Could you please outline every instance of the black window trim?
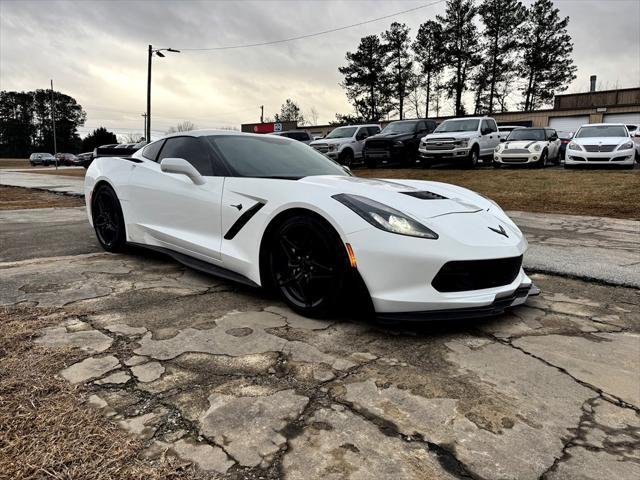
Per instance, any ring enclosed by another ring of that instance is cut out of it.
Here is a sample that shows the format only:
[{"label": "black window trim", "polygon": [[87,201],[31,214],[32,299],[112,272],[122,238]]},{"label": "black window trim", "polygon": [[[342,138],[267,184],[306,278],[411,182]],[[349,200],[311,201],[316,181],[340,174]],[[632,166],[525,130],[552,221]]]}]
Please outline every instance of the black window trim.
[{"label": "black window trim", "polygon": [[[164,147],[164,145],[166,142],[166,138],[162,138],[147,145],[142,148],[141,157],[142,155],[143,159],[149,160],[157,163],[157,159],[160,153]],[[154,158],[147,157],[144,153],[147,148],[157,143],[161,143],[160,147]]]}]

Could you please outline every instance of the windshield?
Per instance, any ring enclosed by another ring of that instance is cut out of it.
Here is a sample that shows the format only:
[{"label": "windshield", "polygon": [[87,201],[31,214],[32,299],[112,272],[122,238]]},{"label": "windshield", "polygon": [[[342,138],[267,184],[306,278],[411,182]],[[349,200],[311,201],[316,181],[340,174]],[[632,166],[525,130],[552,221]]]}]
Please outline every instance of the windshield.
[{"label": "windshield", "polygon": [[334,138],[345,138],[352,137],[356,131],[357,127],[339,127],[330,132],[325,138],[329,139]]},{"label": "windshield", "polygon": [[507,141],[525,140],[528,141],[541,141],[545,140],[545,131],[541,129],[518,129],[513,131],[508,135]]},{"label": "windshield", "polygon": [[467,120],[447,120],[440,124],[434,131],[434,133],[456,132],[475,131],[477,130],[480,122],[478,119],[471,119]]},{"label": "windshield", "polygon": [[575,136],[575,138],[605,137],[628,137],[625,127],[617,125],[602,125],[600,126],[587,126],[581,127]]},{"label": "windshield", "polygon": [[416,123],[414,122],[393,122],[388,125],[382,130],[381,134],[395,134],[412,133],[415,131],[415,127]]},{"label": "windshield", "polygon": [[339,175],[346,176],[347,174],[341,166],[303,143],[275,136],[267,136],[259,137],[239,135],[209,136],[205,137],[215,150],[228,164],[237,175],[245,177],[276,178],[299,179],[307,176],[328,175]]}]

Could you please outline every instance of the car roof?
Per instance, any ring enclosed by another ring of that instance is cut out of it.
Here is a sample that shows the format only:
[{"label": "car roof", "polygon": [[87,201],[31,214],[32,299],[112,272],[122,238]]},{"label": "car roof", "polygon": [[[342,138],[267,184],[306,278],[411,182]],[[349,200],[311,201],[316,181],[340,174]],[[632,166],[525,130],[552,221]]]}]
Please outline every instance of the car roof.
[{"label": "car roof", "polygon": [[587,124],[581,125],[580,129],[581,128],[587,126],[596,126],[594,127],[603,126],[621,126],[626,127],[626,124],[622,123],[589,123],[591,124]]}]

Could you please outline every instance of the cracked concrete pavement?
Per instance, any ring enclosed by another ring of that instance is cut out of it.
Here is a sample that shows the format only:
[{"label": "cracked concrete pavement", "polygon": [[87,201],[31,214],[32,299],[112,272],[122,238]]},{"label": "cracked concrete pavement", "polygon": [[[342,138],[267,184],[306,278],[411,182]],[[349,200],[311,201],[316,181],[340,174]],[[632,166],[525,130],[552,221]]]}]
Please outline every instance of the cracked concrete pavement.
[{"label": "cracked concrete pavement", "polygon": [[[54,250],[44,246],[0,263],[0,304],[10,308],[14,305],[43,310],[55,324],[39,332],[38,343],[48,348],[79,347],[85,356],[59,373],[62,379],[87,386],[93,394],[88,403],[145,443],[144,458],[153,462],[167,454],[194,464],[213,478],[361,479],[378,478],[409,479],[439,478],[512,479],[640,478],[640,290],[604,285],[545,274],[533,275],[543,294],[509,313],[488,320],[387,326],[346,318],[325,321],[302,318],[263,293],[191,271],[161,256],[140,252],[124,255]],[[43,219],[34,214],[24,225],[37,229]]]}]

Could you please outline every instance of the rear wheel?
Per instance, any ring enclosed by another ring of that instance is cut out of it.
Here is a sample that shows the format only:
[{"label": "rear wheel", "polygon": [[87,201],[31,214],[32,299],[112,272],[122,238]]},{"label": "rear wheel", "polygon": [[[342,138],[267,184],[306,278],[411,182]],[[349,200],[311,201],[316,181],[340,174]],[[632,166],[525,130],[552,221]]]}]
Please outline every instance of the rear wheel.
[{"label": "rear wheel", "polygon": [[99,242],[106,251],[113,252],[122,251],[126,244],[126,238],[124,220],[120,204],[116,194],[112,188],[107,185],[100,185],[93,194],[92,203],[92,216],[94,228]]},{"label": "rear wheel", "polygon": [[321,317],[332,313],[339,299],[346,276],[347,266],[346,252],[338,235],[327,223],[312,216],[297,215],[287,219],[275,230],[268,255],[270,278],[272,284],[287,304],[294,310],[306,316]]}]

